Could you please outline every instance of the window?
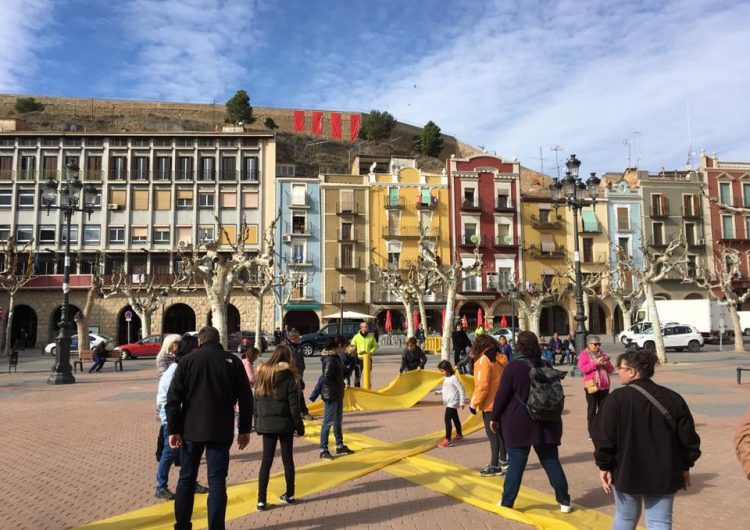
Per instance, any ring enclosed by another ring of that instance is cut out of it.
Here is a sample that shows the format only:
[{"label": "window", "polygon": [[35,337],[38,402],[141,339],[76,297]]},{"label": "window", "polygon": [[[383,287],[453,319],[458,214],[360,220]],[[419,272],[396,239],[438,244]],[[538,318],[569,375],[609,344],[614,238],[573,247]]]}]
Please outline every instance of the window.
[{"label": "window", "polygon": [[193,139],[189,138],[178,138],[176,142],[177,147],[193,147],[194,144]]},{"label": "window", "polygon": [[171,178],[171,165],[172,161],[171,157],[167,156],[157,156],[155,160],[155,179],[167,180]]},{"label": "window", "polygon": [[341,240],[346,241],[351,241],[353,238],[353,224],[350,222],[341,222]]},{"label": "window", "polygon": [[698,196],[693,194],[692,194],[682,196],[683,202],[683,215],[689,217],[695,217],[699,215],[700,208],[698,200]]},{"label": "window", "polygon": [[652,241],[654,246],[663,246],[664,242],[663,223],[655,222],[652,226]]},{"label": "window", "polygon": [[389,267],[398,268],[400,263],[400,258],[402,247],[401,242],[394,242],[390,241],[387,242],[388,262]]},{"label": "window", "polygon": [[474,245],[474,242],[472,240],[473,236],[477,235],[477,223],[464,223],[464,236],[463,245]]},{"label": "window", "polygon": [[688,277],[693,278],[697,277],[698,268],[697,267],[697,255],[687,255],[687,273]]},{"label": "window", "polygon": [[127,138],[118,137],[116,138],[110,138],[110,139],[109,143],[110,147],[127,147],[128,143],[128,142]]},{"label": "window", "polygon": [[156,189],[155,192],[155,210],[171,210],[172,206],[171,201],[171,190],[167,189]]},{"label": "window", "polygon": [[54,138],[44,137],[46,138],[42,138],[42,142],[41,142],[43,147],[59,147],[59,138]]},{"label": "window", "polygon": [[83,177],[84,180],[101,180],[102,176],[102,156],[86,156],[86,168],[85,173]]},{"label": "window", "polygon": [[153,242],[161,244],[170,244],[170,227],[155,227],[154,229]]},{"label": "window", "polygon": [[539,222],[542,223],[549,223],[550,221],[550,216],[551,210],[549,209],[540,208],[539,211]]},{"label": "window", "polygon": [[149,191],[146,189],[135,189],[132,193],[132,210],[149,210]]},{"label": "window", "polygon": [[583,256],[583,262],[590,263],[594,262],[594,257],[593,248],[594,242],[593,238],[589,238],[585,237],[586,238],[582,238]]},{"label": "window", "polygon": [[215,238],[214,233],[214,226],[199,226],[198,229],[198,242],[213,242]]},{"label": "window", "polygon": [[511,225],[504,223],[498,223],[496,227],[496,231],[497,243],[500,245],[508,245],[513,243],[511,232]]},{"label": "window", "polygon": [[221,139],[220,140],[220,147],[235,147],[237,142],[237,140],[232,138],[223,138]]},{"label": "window", "polygon": [[225,180],[236,180],[237,176],[236,167],[236,158],[232,157],[222,156],[221,159],[221,170],[220,179]]},{"label": "window", "polygon": [[198,141],[198,146],[201,147],[214,147],[215,145],[214,139],[210,138],[199,138]]},{"label": "window", "polygon": [[722,215],[722,233],[723,239],[735,239],[734,231],[733,216],[729,215]]},{"label": "window", "polygon": [[618,238],[618,246],[623,253],[627,256],[631,255],[630,254],[630,242],[629,238]]},{"label": "window", "polygon": [[277,164],[276,169],[276,177],[294,177],[296,173],[296,168],[295,164]]},{"label": "window", "polygon": [[259,195],[257,191],[253,191],[249,192],[242,192],[242,199],[243,203],[242,206],[244,208],[258,208],[259,200]]},{"label": "window", "polygon": [[108,239],[109,243],[114,244],[123,244],[125,241],[125,227],[109,227],[108,232]]},{"label": "window", "polygon": [[192,168],[193,162],[193,158],[189,156],[179,156],[177,160],[177,179],[182,180],[191,180],[193,177],[193,172]]},{"label": "window", "polygon": [[114,189],[110,188],[109,195],[109,200],[108,204],[112,205],[116,205],[120,208],[124,208],[127,199],[126,190],[122,189]]},{"label": "window", "polygon": [[5,241],[9,238],[11,233],[11,229],[10,225],[0,225],[0,241]]},{"label": "window", "polygon": [[89,244],[99,244],[101,240],[101,226],[84,225],[83,236],[84,243]]},{"label": "window", "polygon": [[[78,244],[78,225],[70,225],[70,244]],[[60,231],[61,235],[60,239],[62,243],[65,243],[67,238],[66,227],[62,226]]]},{"label": "window", "polygon": [[306,287],[304,279],[299,279],[294,281],[292,285],[292,289],[293,289],[291,297],[294,299],[299,300],[305,299],[306,295]]},{"label": "window", "polygon": [[192,235],[192,231],[191,227],[177,227],[176,238],[178,244],[183,244],[188,245],[192,244],[193,240]]},{"label": "window", "polygon": [[242,180],[257,181],[259,180],[258,165],[258,157],[243,157],[242,176]]},{"label": "window", "polygon": [[171,147],[172,141],[170,138],[158,138],[154,140],[154,145],[157,147]]},{"label": "window", "polygon": [[472,188],[464,188],[463,193],[463,203],[467,206],[475,206],[475,190],[472,186]]},{"label": "window", "polygon": [[16,228],[16,241],[21,242],[30,242],[33,238],[33,225],[18,225]]},{"label": "window", "polygon": [[18,208],[34,208],[34,191],[26,190],[19,190],[18,195]]},{"label": "window", "polygon": [[221,191],[220,196],[220,208],[236,208],[237,202],[237,193],[234,191]]},{"label": "window", "polygon": [[617,227],[618,231],[629,231],[629,209],[626,207],[617,207],[616,210],[617,223]]},{"label": "window", "polygon": [[127,176],[127,158],[124,156],[114,156],[110,158],[110,173],[109,180],[126,180]]},{"label": "window", "polygon": [[132,141],[132,146],[135,147],[149,147],[149,143],[150,143],[148,138],[134,138]]},{"label": "window", "polygon": [[13,156],[0,156],[0,179],[10,180],[13,174],[12,168],[13,166]]},{"label": "window", "polygon": [[58,156],[44,156],[42,160],[42,170],[44,178],[55,178],[57,174],[57,164]]},{"label": "window", "polygon": [[719,185],[719,190],[720,202],[726,204],[731,205],[731,183],[727,182],[720,182]]},{"label": "window", "polygon": [[201,157],[199,160],[199,180],[205,181],[209,181],[214,180],[215,176],[214,165],[216,160],[212,157]]},{"label": "window", "polygon": [[131,227],[131,244],[140,244],[147,243],[147,227]]},{"label": "window", "polygon": [[5,190],[0,190],[0,208],[10,208],[12,204],[12,191],[8,189],[3,189]]},{"label": "window", "polygon": [[23,180],[33,180],[34,176],[35,168],[35,156],[20,156],[20,169],[19,178]]},{"label": "window", "polygon": [[178,208],[186,209],[193,207],[193,191],[188,189],[177,189],[177,200],[176,204]]},{"label": "window", "polygon": [[303,185],[294,185],[293,183],[292,187],[291,202],[292,206],[306,206],[306,187]]},{"label": "window", "polygon": [[297,234],[307,234],[306,217],[304,214],[294,213],[292,215],[292,233]]},{"label": "window", "polygon": [[508,191],[498,191],[496,202],[496,208],[507,208],[511,206],[509,200]]},{"label": "window", "polygon": [[39,243],[54,243],[56,240],[56,225],[39,225]]},{"label": "window", "polygon": [[214,193],[208,193],[198,192],[198,200],[199,198],[198,206],[201,208],[214,208]]},{"label": "window", "polygon": [[668,214],[667,205],[665,197],[661,194],[651,194],[651,214],[655,216],[665,216]]},{"label": "window", "polygon": [[746,239],[750,239],[750,217],[745,217],[745,237]]},{"label": "window", "polygon": [[67,137],[63,137],[63,146],[68,147],[79,147],[82,145],[82,141],[80,137],[69,137],[65,136]]},{"label": "window", "polygon": [[135,180],[148,180],[149,177],[148,164],[149,161],[147,157],[141,156],[136,156],[133,161],[133,173],[132,178]]},{"label": "window", "polygon": [[224,245],[235,244],[237,241],[237,227],[234,225],[222,225],[219,235],[219,244]]},{"label": "window", "polygon": [[686,236],[686,241],[689,246],[694,246],[696,243],[696,232],[695,228],[696,228],[694,223],[685,223],[684,228]]},{"label": "window", "polygon": [[[481,290],[481,278],[477,276],[466,273],[463,279],[463,291],[477,291]],[[475,261],[474,257],[462,258],[462,263],[463,267],[467,268],[473,266]]]},{"label": "window", "polygon": [[305,242],[294,242],[292,246],[292,263],[298,264],[305,263],[306,247]]},{"label": "window", "polygon": [[750,183],[744,183],[742,184],[743,194],[743,206],[746,207],[750,207]]},{"label": "window", "polygon": [[342,244],[340,248],[340,254],[341,266],[344,268],[352,268],[354,261],[353,254],[354,256],[354,248],[353,244]]},{"label": "window", "polygon": [[353,190],[339,190],[340,210],[342,212],[352,212],[354,209],[354,194]]}]

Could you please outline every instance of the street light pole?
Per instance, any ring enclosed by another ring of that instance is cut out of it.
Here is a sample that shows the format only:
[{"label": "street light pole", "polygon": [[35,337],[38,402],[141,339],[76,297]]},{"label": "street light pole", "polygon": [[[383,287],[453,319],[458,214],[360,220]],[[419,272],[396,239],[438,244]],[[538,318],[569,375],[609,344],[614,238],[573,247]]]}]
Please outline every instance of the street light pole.
[{"label": "street light pole", "polygon": [[343,336],[343,330],[344,308],[344,304],[346,292],[345,288],[342,285],[338,291],[340,306],[340,312],[339,331],[339,335]]},{"label": "street light pole", "polygon": [[[72,337],[69,298],[70,254],[70,248],[72,213],[76,211],[86,212],[90,216],[92,212],[96,195],[96,190],[90,183],[84,187],[79,178],[79,167],[74,163],[68,163],[65,168],[66,182],[62,183],[58,192],[58,183],[54,180],[50,179],[46,182],[43,197],[43,203],[46,207],[48,216],[52,209],[57,209],[62,211],[65,224],[65,246],[63,276],[63,303],[61,307],[61,318],[59,324],[59,332],[56,338],[56,354],[55,365],[46,383],[55,385],[76,383],[70,362],[71,344]],[[79,349],[88,346],[87,337],[79,337]],[[79,207],[81,191],[83,194],[83,205]],[[55,201],[59,196],[60,204],[56,206]]]}]

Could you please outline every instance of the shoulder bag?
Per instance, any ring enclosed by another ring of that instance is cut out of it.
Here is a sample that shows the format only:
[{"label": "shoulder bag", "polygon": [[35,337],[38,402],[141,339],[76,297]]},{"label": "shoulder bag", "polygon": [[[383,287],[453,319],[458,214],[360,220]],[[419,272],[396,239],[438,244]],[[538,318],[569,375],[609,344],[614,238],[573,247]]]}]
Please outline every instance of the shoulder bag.
[{"label": "shoulder bag", "polygon": [[671,428],[674,432],[677,428],[676,422],[672,416],[669,412],[653,395],[643,388],[638,385],[633,384],[629,384],[628,387],[633,388],[637,390],[653,404],[656,409],[663,414],[669,424]]}]

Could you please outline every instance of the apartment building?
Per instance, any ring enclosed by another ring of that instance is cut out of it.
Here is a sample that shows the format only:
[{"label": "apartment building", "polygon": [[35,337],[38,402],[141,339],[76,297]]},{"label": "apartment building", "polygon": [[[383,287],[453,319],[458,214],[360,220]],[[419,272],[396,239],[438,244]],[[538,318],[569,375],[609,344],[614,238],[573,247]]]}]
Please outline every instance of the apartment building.
[{"label": "apartment building", "polygon": [[474,262],[474,250],[478,242],[482,261],[482,274],[478,277],[469,277],[461,282],[457,296],[456,314],[460,317],[465,317],[472,327],[476,326],[479,308],[490,323],[505,316],[508,322],[511,317],[511,302],[498,295],[498,289],[507,282],[517,280],[523,257],[519,251],[520,237],[520,165],[517,161],[507,162],[495,156],[480,155],[465,159],[450,158],[447,165],[450,200],[451,240],[451,254],[458,257],[469,266]]},{"label": "apartment building", "polygon": [[[19,295],[15,322],[36,322],[35,330],[26,330],[38,345],[53,338],[59,318],[62,277],[62,253],[64,248],[63,217],[58,210],[45,211],[40,201],[46,180],[64,178],[64,165],[72,163],[79,167],[82,183],[91,183],[98,191],[93,215],[74,213],[70,239],[72,256],[71,300],[73,315],[82,304],[96,263],[105,277],[123,268],[137,283],[148,275],[167,285],[180,268],[179,250],[203,242],[215,242],[220,249],[230,250],[230,243],[236,241],[243,221],[247,224],[246,243],[252,248],[260,248],[265,216],[274,214],[265,211],[274,187],[263,185],[275,177],[275,145],[272,133],[219,133],[201,132],[107,133],[0,131],[0,240],[13,234],[20,243],[33,241],[35,277]],[[167,297],[162,314],[154,315],[154,331],[184,332],[210,322],[209,309],[200,285],[193,291]],[[123,342],[128,338],[124,314],[129,308],[125,299],[116,297],[98,301],[90,324],[100,332]],[[237,292],[229,309],[229,331],[248,326],[253,322],[254,303]],[[139,324],[136,318],[130,324],[132,338],[137,335]]]}]

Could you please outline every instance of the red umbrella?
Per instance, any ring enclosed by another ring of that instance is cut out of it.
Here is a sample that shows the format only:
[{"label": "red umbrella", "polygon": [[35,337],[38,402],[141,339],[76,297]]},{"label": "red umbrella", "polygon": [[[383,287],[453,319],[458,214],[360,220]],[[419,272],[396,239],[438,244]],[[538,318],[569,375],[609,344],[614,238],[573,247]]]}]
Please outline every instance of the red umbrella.
[{"label": "red umbrella", "polygon": [[386,312],[385,322],[384,327],[386,333],[390,333],[392,330],[392,320],[391,311],[389,308]]},{"label": "red umbrella", "polygon": [[462,324],[464,328],[464,329],[468,329],[468,323],[465,313],[462,318]]},{"label": "red umbrella", "polygon": [[508,325],[507,320],[504,314],[501,319],[500,326],[503,327],[507,327]]},{"label": "red umbrella", "polygon": [[481,307],[478,309],[477,318],[477,327],[481,326],[483,322],[483,313]]},{"label": "red umbrella", "polygon": [[446,310],[444,309],[442,310],[441,323],[441,331],[443,327],[444,327],[445,323]]},{"label": "red umbrella", "polygon": [[484,323],[484,327],[485,331],[488,331],[490,328],[489,321],[488,317],[485,316]]},{"label": "red umbrella", "polygon": [[418,329],[419,325],[419,311],[415,309],[414,311],[413,309],[413,323],[415,331]]}]

